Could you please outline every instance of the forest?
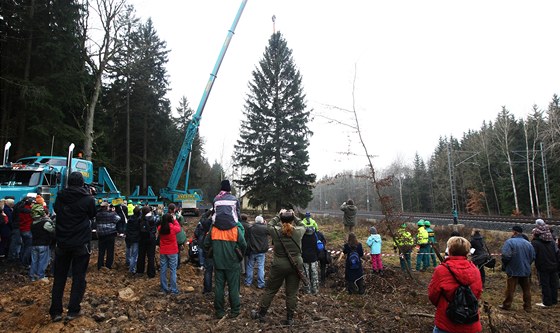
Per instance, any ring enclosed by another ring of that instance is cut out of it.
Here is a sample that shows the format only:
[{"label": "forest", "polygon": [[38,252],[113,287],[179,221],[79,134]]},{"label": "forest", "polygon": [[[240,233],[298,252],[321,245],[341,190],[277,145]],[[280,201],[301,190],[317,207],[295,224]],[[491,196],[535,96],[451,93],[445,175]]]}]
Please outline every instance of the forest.
[{"label": "forest", "polygon": [[[170,50],[150,19],[143,21],[136,17],[134,8],[124,0],[77,0],[71,1],[12,0],[2,2],[0,26],[0,143],[12,142],[11,160],[38,153],[45,155],[60,155],[74,142],[86,159],[94,160],[96,166],[106,166],[124,196],[130,194],[137,184],[144,192],[149,184],[157,190],[165,186],[184,138],[185,131],[194,112],[185,96],[174,111],[167,96],[169,77],[166,67]],[[383,194],[392,197],[396,207],[403,211],[450,213],[454,207],[462,214],[482,214],[544,216],[556,215],[560,202],[560,189],[554,185],[560,176],[560,144],[557,140],[560,130],[559,98],[555,94],[547,106],[534,106],[523,119],[516,119],[507,108],[507,100],[492,122],[483,122],[479,129],[466,131],[461,138],[441,136],[427,162],[417,155],[413,161],[396,160],[389,167],[377,170],[378,177],[391,179],[391,186],[383,187]],[[234,178],[242,193],[251,192],[254,206],[269,202],[279,206],[289,201],[299,207],[318,210],[337,209],[341,202],[351,197],[361,210],[380,210],[370,171],[366,170],[348,170],[333,176],[316,177],[307,173],[309,137],[292,136],[293,144],[284,146],[260,143],[248,129],[271,127],[249,123],[241,126],[242,140],[237,142],[231,169],[217,162],[210,162],[205,158],[204,138],[198,136],[194,142],[190,173],[190,187],[202,188],[209,198],[216,194],[221,178]],[[298,105],[283,105],[266,116],[275,121],[297,113],[304,124],[314,115],[307,107],[300,85],[304,80],[297,71],[286,41],[276,33],[271,38],[250,86],[245,111],[252,121],[258,121],[267,102],[264,85],[280,87],[290,86]],[[302,176],[285,188],[284,192],[298,188],[280,201],[271,199],[269,194],[280,183],[285,184],[285,169],[294,168],[290,173]],[[278,82],[267,76],[276,56],[284,57],[280,63],[291,75]],[[267,169],[257,170],[267,156],[257,156],[256,150],[278,159]],[[271,174],[278,178],[256,189],[255,182],[262,184]],[[295,148],[301,153],[291,155],[280,152]],[[270,140],[278,139],[277,134],[270,132]]]}]

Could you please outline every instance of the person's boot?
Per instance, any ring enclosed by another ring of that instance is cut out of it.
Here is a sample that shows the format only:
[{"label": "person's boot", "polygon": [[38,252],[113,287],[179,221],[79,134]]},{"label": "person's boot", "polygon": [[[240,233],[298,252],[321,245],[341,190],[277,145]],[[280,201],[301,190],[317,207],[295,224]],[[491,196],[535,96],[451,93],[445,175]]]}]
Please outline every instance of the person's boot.
[{"label": "person's boot", "polygon": [[293,316],[293,312],[289,311],[288,310],[286,320],[282,322],[283,325],[287,325],[290,326],[294,324]]},{"label": "person's boot", "polygon": [[252,310],[251,313],[251,318],[256,320],[257,319],[262,323],[266,321],[266,318],[267,308],[260,307],[259,311],[255,310]]}]

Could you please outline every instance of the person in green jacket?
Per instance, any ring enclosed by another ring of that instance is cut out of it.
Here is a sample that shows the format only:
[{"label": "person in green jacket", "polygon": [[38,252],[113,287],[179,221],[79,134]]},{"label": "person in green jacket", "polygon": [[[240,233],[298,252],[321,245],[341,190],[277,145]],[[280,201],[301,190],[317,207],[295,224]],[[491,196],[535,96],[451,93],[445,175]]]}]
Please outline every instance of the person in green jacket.
[{"label": "person in green jacket", "polygon": [[224,294],[225,284],[227,283],[229,292],[230,314],[231,319],[237,317],[240,313],[240,262],[246,250],[246,244],[243,226],[237,221],[234,227],[225,226],[220,223],[220,221],[216,221],[211,227],[207,235],[204,240],[204,247],[205,253],[212,253],[215,278],[215,294],[214,300],[215,316],[219,319],[223,318],[225,314],[224,305]]},{"label": "person in green jacket", "polygon": [[434,230],[431,228],[431,224],[430,221],[426,220],[424,222],[425,228],[428,233],[428,243],[430,244],[429,250],[428,265],[429,266],[430,261],[430,257],[433,267],[437,267],[437,260],[434,248],[430,245],[435,244],[437,245],[437,244]]},{"label": "person in green jacket", "polygon": [[399,250],[399,255],[400,263],[402,271],[407,271],[407,266],[409,271],[411,268],[411,254],[414,243],[413,237],[409,231],[407,231],[407,226],[404,222],[400,227],[395,233],[394,242],[394,249],[396,254],[397,247]]},{"label": "person in green jacket", "polygon": [[340,207],[340,208],[344,213],[344,229],[346,234],[353,232],[355,225],[356,227],[357,221],[356,223],[357,208],[354,204],[353,200],[350,199],[345,202],[344,201]]},{"label": "person in green jacket", "polygon": [[311,216],[310,212],[306,212],[305,218],[301,221],[306,228],[309,227],[313,227],[315,231],[318,231],[318,226],[316,222]]},{"label": "person in green jacket", "polygon": [[417,222],[418,232],[416,236],[416,242],[419,248],[417,255],[416,266],[416,271],[421,271],[419,270],[425,271],[429,266],[430,247],[429,242],[428,233],[424,227],[425,223],[423,219],[422,219]]},{"label": "person in green jacket", "polygon": [[[297,270],[302,271],[303,262],[301,254],[301,242],[306,230],[305,226],[296,218],[293,210],[287,210],[283,209],[268,223],[268,231],[272,239],[274,247],[274,255],[272,264],[270,270],[269,278],[266,284],[265,292],[260,301],[260,309],[251,311],[251,317],[264,322],[266,314],[274,297],[283,284],[285,284],[287,315],[287,319],[284,324],[293,325],[293,316],[297,306],[297,293],[299,289],[300,277]],[[290,262],[289,256],[291,256],[298,268],[295,268]],[[285,246],[289,253],[286,253]]]}]

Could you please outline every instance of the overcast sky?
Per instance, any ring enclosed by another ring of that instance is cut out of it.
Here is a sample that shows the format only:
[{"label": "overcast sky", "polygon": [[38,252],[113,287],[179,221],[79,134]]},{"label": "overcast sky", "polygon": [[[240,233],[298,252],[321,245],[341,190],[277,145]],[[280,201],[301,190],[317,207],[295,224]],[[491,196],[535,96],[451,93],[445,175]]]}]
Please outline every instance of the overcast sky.
[{"label": "overcast sky", "polygon": [[[426,161],[434,150],[440,136],[460,136],[470,129],[479,129],[483,121],[494,120],[504,104],[517,118],[525,118],[535,104],[545,110],[554,93],[560,93],[558,26],[559,1],[425,1],[249,0],[232,40],[202,116],[200,133],[206,140],[206,155],[210,162],[217,161],[229,166],[239,127],[251,73],[261,58],[273,31],[272,16],[276,15],[276,29],[283,34],[293,52],[294,61],[302,75],[304,93],[316,119],[308,126],[314,133],[310,146],[310,170],[319,176],[335,174],[343,170],[363,168],[366,164],[365,157],[349,156],[343,153],[363,154],[357,135],[344,126],[328,122],[323,116],[351,122],[351,115],[328,106],[352,109],[352,82],[356,73],[355,105],[369,153],[376,155],[374,167],[383,169],[399,156],[411,162],[416,151]],[[186,96],[195,111],[241,0],[133,0],[138,16],[145,20],[151,16],[159,36],[171,50],[167,67],[171,82],[169,96],[174,110],[181,96]]]}]

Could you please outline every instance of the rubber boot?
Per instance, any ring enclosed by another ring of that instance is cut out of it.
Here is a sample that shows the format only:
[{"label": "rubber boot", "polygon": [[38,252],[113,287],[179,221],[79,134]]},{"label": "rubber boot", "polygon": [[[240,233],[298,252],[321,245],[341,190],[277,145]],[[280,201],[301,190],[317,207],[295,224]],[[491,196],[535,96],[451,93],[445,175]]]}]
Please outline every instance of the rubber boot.
[{"label": "rubber boot", "polygon": [[286,320],[282,322],[283,325],[287,325],[290,326],[294,324],[293,313],[294,312],[288,311],[287,314]]},{"label": "rubber boot", "polygon": [[251,318],[256,320],[257,318],[262,323],[266,321],[266,318],[267,308],[262,308],[262,307],[258,310],[260,311],[254,310],[252,310],[251,313]]}]

